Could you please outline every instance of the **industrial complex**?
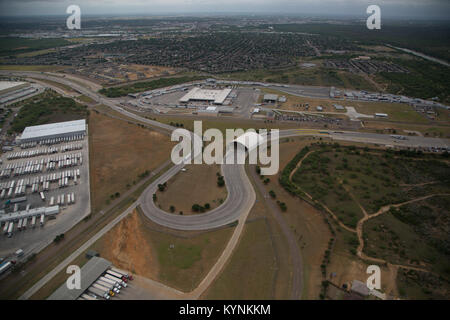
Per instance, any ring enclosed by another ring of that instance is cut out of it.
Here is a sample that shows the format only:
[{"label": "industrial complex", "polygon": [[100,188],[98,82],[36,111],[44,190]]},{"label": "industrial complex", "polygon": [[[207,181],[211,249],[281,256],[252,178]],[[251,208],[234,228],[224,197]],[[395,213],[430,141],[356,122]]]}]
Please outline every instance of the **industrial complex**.
[{"label": "industrial complex", "polygon": [[210,102],[217,105],[222,105],[225,101],[231,92],[231,89],[213,90],[209,89],[202,89],[197,87],[192,89],[185,95],[180,99],[180,103],[197,102]]},{"label": "industrial complex", "polygon": [[84,136],[86,133],[86,122],[83,118],[83,120],[79,120],[71,121],[49,124],[27,127],[23,132],[19,139],[21,143],[36,141],[41,141],[47,139],[52,139],[69,137],[76,136]]}]

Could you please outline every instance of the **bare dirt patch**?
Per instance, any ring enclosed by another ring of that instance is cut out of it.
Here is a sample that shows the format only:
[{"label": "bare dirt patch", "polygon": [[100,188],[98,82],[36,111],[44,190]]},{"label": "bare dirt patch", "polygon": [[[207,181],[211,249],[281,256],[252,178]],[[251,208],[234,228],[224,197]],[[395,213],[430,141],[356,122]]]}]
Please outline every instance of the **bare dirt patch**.
[{"label": "bare dirt patch", "polygon": [[97,211],[119,194],[126,190],[140,179],[140,176],[148,170],[150,172],[169,159],[171,150],[174,145],[167,136],[125,121],[111,118],[92,111],[89,118],[91,169],[91,184],[93,212]]}]

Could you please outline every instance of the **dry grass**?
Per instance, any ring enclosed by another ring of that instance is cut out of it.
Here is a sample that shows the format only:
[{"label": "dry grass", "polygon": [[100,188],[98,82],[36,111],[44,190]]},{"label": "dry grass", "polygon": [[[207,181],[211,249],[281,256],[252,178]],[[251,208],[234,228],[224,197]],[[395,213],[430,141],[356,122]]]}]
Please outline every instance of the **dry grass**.
[{"label": "dry grass", "polygon": [[194,289],[206,275],[214,264],[225,247],[235,227],[233,227],[207,232],[188,232],[168,231],[150,221],[140,213],[134,212],[124,219],[96,243],[91,249],[97,250],[101,256],[110,261],[117,267],[131,272],[163,283],[169,286],[186,292]]},{"label": "dry grass", "polygon": [[181,171],[167,182],[167,189],[163,192],[157,191],[157,204],[165,211],[170,212],[170,207],[175,206],[175,215],[182,211],[184,215],[195,214],[192,210],[192,205],[197,204],[204,206],[207,202],[212,210],[225,201],[227,194],[226,187],[218,187],[217,182],[217,173],[221,173],[220,165],[205,165],[207,164],[195,165],[194,164],[185,166],[186,172]]},{"label": "dry grass", "polygon": [[115,119],[99,114],[95,112],[91,112],[89,119],[91,170],[91,184],[93,212],[95,212],[111,200],[111,196],[117,192],[121,193],[139,180],[139,175],[143,174],[146,170],[152,171],[170,158],[170,154],[173,144],[168,137],[162,134],[122,120]]}]

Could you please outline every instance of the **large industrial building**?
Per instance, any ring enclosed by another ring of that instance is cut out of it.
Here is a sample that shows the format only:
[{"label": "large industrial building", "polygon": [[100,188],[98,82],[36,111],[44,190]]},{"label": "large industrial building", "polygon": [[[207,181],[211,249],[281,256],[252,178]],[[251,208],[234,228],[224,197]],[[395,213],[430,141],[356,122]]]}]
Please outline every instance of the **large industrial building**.
[{"label": "large industrial building", "polygon": [[112,263],[102,258],[98,257],[93,257],[80,269],[81,279],[81,289],[69,289],[65,283],[60,286],[47,300],[75,300],[84,292],[105,272],[112,266]]},{"label": "large industrial building", "polygon": [[0,96],[10,93],[17,90],[28,88],[30,85],[30,84],[26,82],[10,81],[0,81]]},{"label": "large industrial building", "polygon": [[195,87],[180,99],[180,103],[199,102],[205,102],[212,103],[218,105],[222,105],[230,94],[232,90],[230,89],[215,90],[209,89],[203,89]]},{"label": "large industrial building", "polygon": [[67,137],[78,135],[82,135],[86,134],[86,122],[83,118],[82,120],[69,121],[50,124],[26,127],[22,134],[20,138],[21,143],[36,141],[40,141],[45,139],[49,139]]}]

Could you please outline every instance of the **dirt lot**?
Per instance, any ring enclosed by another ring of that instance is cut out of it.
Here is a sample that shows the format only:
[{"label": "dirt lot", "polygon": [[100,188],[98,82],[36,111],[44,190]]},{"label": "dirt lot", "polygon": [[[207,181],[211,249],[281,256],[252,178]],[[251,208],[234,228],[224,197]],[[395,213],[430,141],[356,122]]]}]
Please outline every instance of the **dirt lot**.
[{"label": "dirt lot", "polygon": [[99,114],[94,111],[90,113],[89,121],[91,169],[91,183],[93,212],[97,211],[115,197],[117,192],[121,193],[140,179],[139,175],[143,174],[147,170],[152,171],[170,158],[170,153],[174,143],[170,142],[169,137],[157,132],[149,130],[121,120],[115,119]]},{"label": "dirt lot", "polygon": [[186,172],[181,171],[167,182],[167,188],[164,192],[157,191],[157,203],[164,211],[171,212],[169,207],[174,206],[175,208],[174,214],[178,214],[182,211],[184,215],[195,214],[191,205],[198,204],[203,207],[206,203],[210,204],[210,208],[213,209],[217,207],[226,200],[227,196],[226,186],[219,187],[217,183],[217,173],[221,173],[220,165],[205,165],[207,164],[197,165],[185,165]]},{"label": "dirt lot", "polygon": [[207,232],[178,232],[166,230],[150,221],[138,212],[134,212],[123,220],[95,244],[92,249],[97,250],[103,258],[110,260],[117,267],[148,278],[155,280],[182,291],[190,291],[196,287],[214,264],[224,248],[234,229],[233,227]]}]

